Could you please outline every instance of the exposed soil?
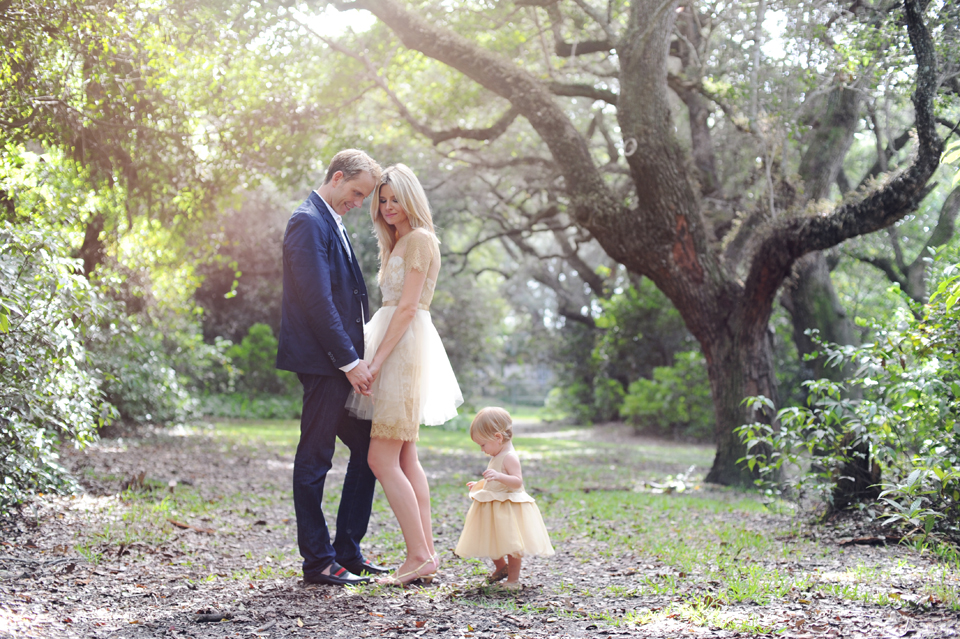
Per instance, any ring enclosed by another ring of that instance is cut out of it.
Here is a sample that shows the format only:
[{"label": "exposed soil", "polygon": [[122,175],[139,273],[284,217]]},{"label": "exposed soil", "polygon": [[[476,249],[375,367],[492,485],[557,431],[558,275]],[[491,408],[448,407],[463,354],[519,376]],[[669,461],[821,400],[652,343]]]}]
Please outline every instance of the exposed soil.
[{"label": "exposed soil", "polygon": [[[673,570],[655,558],[626,548],[602,557],[591,535],[572,535],[558,544],[556,558],[530,561],[524,568],[524,591],[512,593],[485,586],[479,563],[459,560],[452,554],[465,506],[462,500],[436,506],[436,532],[444,558],[439,584],[406,590],[379,588],[355,590],[328,586],[304,586],[300,579],[290,492],[292,458],[287,450],[229,445],[207,431],[189,433],[153,432],[103,440],[84,451],[64,451],[64,462],[82,478],[86,493],[71,498],[43,497],[3,523],[0,557],[0,637],[80,637],[103,638],[169,637],[499,637],[757,637],[749,631],[721,630],[678,615],[639,625],[609,622],[628,612],[664,610],[677,598],[665,596],[612,596],[610,585],[634,590],[643,577],[657,578]],[[921,597],[910,573],[889,587],[899,593],[897,605],[877,606],[836,598],[807,599],[805,593],[792,593],[777,604],[724,606],[732,616],[748,617],[782,637],[957,637],[960,616],[930,597]],[[794,562],[796,570],[827,571],[855,565],[891,565],[903,558],[927,562],[905,547],[846,545],[843,552]],[[379,493],[365,553],[369,558],[394,561],[398,530]],[[421,456],[432,481],[463,472],[463,458],[429,451]],[[839,541],[876,534],[848,522],[824,530],[820,543],[840,550]],[[736,515],[758,532],[776,536],[789,526],[776,514]],[[647,444],[621,429],[610,427],[586,431],[583,437],[617,441],[622,448]],[[346,460],[338,456],[327,487],[328,502],[336,501]],[[144,504],[162,504],[161,495],[179,496],[188,493],[193,504],[145,509]],[[602,454],[578,457],[575,465],[610,463]],[[134,489],[137,499],[123,498],[122,488]],[[593,486],[605,490],[623,486]],[[711,587],[701,583],[701,595]]]}]

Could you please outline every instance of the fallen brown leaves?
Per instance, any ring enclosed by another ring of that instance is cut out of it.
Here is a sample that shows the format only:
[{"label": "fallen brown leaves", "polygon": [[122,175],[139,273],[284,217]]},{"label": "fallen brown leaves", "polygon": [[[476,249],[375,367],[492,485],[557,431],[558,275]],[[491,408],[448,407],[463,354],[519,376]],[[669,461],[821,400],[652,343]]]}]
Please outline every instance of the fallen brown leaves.
[{"label": "fallen brown leaves", "polygon": [[[484,583],[490,568],[452,557],[464,510],[461,496],[449,503],[436,496],[435,529],[443,556],[440,584],[422,589],[353,590],[326,586],[303,588],[299,579],[295,521],[289,493],[291,459],[282,455],[229,449],[218,439],[202,434],[173,438],[160,433],[117,441],[105,441],[83,453],[64,451],[67,462],[84,473],[88,494],[73,499],[46,498],[14,519],[0,522],[0,637],[86,637],[97,639],[267,637],[365,638],[370,637],[452,637],[546,639],[553,637],[818,637],[944,637],[957,635],[958,615],[919,591],[906,573],[887,585],[891,605],[879,606],[813,592],[791,592],[773,603],[723,603],[717,593],[722,584],[673,568],[668,561],[645,548],[609,548],[578,528],[556,540],[557,557],[524,563],[524,591],[509,593]],[[826,556],[753,558],[737,547],[721,547],[738,562],[784,571],[806,571],[825,580],[870,562],[893,565],[910,557],[910,550],[893,544],[872,546],[856,541],[884,537],[855,527],[817,530]],[[365,547],[373,560],[394,550],[398,531],[380,495]],[[425,452],[422,461],[433,481],[463,472],[463,459]],[[760,536],[782,537],[787,550],[794,541],[783,534],[784,521],[772,515],[750,514],[748,523]],[[335,502],[346,461],[338,456],[328,484],[328,500]],[[110,477],[135,478],[126,487],[157,499],[124,499],[121,482]],[[611,465],[611,460],[596,451],[577,459],[577,465]],[[192,512],[180,489],[172,496],[168,486],[191,486]],[[652,585],[675,583],[671,594],[650,594]],[[709,613],[731,621],[723,627],[705,620]],[[744,514],[718,511],[716,518],[743,519]],[[615,524],[595,521],[591,526],[605,530]],[[566,522],[554,518],[547,525],[561,529]],[[669,521],[659,522],[665,536],[671,534]],[[684,469],[663,467],[664,476]],[[577,494],[604,489],[583,487]]]}]

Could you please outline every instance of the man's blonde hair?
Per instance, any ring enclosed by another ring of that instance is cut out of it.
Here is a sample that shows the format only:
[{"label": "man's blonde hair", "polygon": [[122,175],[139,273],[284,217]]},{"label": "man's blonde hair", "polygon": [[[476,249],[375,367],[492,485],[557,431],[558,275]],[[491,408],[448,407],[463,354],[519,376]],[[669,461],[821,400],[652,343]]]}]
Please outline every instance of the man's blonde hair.
[{"label": "man's blonde hair", "polygon": [[331,161],[327,169],[324,184],[329,183],[336,172],[341,171],[346,182],[352,180],[365,171],[369,173],[375,182],[379,182],[382,174],[382,169],[379,164],[363,151],[356,149],[346,149],[337,153]]},{"label": "man's blonde hair", "polygon": [[494,440],[497,433],[501,433],[504,442],[511,440],[513,435],[512,426],[512,419],[510,415],[505,409],[498,407],[488,407],[480,410],[472,421],[470,429],[470,435],[473,440],[482,442]]}]

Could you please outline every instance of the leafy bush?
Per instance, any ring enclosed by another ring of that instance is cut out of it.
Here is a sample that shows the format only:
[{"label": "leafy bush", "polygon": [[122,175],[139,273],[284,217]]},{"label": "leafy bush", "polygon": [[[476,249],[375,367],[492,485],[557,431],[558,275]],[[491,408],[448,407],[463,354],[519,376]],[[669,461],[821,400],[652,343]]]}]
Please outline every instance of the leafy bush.
[{"label": "leafy bush", "polygon": [[4,220],[0,226],[0,468],[4,477],[0,490],[0,512],[6,512],[11,505],[22,502],[32,491],[51,491],[69,489],[72,483],[66,472],[57,462],[56,444],[61,440],[71,440],[80,447],[95,439],[97,427],[109,422],[114,414],[111,406],[102,400],[97,379],[85,365],[86,354],[83,342],[83,326],[97,322],[102,308],[84,278],[77,274],[78,261],[65,257],[71,248],[55,233],[38,227],[22,228]]},{"label": "leafy bush", "polygon": [[581,424],[617,419],[625,396],[624,390],[631,381],[651,376],[656,366],[669,366],[675,353],[693,340],[678,313],[667,298],[648,279],[642,279],[637,286],[626,286],[607,299],[598,301],[603,313],[595,318],[596,329],[571,321],[561,329],[561,339],[557,339],[553,359],[560,364],[559,384],[547,398],[547,408],[571,415]]},{"label": "leafy bush", "polygon": [[302,400],[300,396],[295,394],[283,395],[250,395],[246,393],[222,393],[208,395],[201,397],[199,409],[202,414],[211,417],[223,417],[237,419],[299,419],[301,414]]},{"label": "leafy bush", "polygon": [[593,416],[600,421],[610,421],[618,419],[620,408],[624,400],[625,392],[621,383],[616,380],[603,377],[598,377],[595,381],[593,391]]},{"label": "leafy bush", "polygon": [[555,387],[549,391],[544,403],[547,410],[551,415],[566,416],[578,424],[588,425],[594,423],[597,418],[593,403],[593,391],[590,385],[582,381],[574,381],[561,386]]},{"label": "leafy bush", "polygon": [[239,370],[240,376],[237,387],[250,393],[263,394],[298,394],[301,385],[293,372],[277,370],[275,366],[278,342],[270,326],[261,322],[251,326],[240,344],[232,346],[227,352],[228,357]]},{"label": "leafy bush", "polygon": [[[864,479],[851,473],[850,468],[867,474],[877,490],[883,517],[926,533],[935,532],[960,541],[960,368],[960,264],[943,269],[937,289],[926,306],[901,313],[895,328],[875,326],[877,341],[858,348],[824,345],[824,351],[833,365],[852,363],[855,374],[842,385],[821,379],[808,383],[808,406],[784,408],[778,412],[779,429],[763,424],[744,425],[739,432],[749,451],[744,461],[761,472],[761,483],[769,491],[801,500],[806,495],[832,506],[837,495],[847,493],[847,483]],[[751,401],[773,407],[767,400],[754,397]],[[812,460],[810,471],[802,467]]]},{"label": "leafy bush", "polygon": [[178,374],[168,349],[176,352],[177,346],[171,347],[162,331],[154,326],[140,324],[137,317],[116,316],[107,324],[90,329],[88,343],[91,362],[103,378],[102,388],[107,399],[116,407],[122,419],[132,422],[181,423],[196,415],[197,401],[190,391],[188,376]]},{"label": "leafy bush", "polygon": [[673,366],[656,367],[653,371],[653,379],[642,378],[631,383],[620,410],[621,416],[638,428],[658,430],[689,438],[708,439],[714,434],[714,413],[705,361],[700,351],[690,351],[676,354]]},{"label": "leafy bush", "polygon": [[301,386],[295,373],[275,369],[275,361],[278,342],[268,324],[259,323],[252,325],[240,344],[231,345],[226,341],[224,368],[229,369],[232,381],[231,388],[212,388],[200,398],[200,413],[214,417],[265,419],[296,419],[300,417],[301,407]]}]

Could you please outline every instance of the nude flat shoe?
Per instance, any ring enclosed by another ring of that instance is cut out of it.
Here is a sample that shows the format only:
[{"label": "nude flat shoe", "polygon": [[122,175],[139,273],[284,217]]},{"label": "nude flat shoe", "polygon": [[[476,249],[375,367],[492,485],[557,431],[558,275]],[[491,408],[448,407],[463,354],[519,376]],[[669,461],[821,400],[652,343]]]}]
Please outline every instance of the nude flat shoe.
[{"label": "nude flat shoe", "polygon": [[377,584],[396,586],[403,588],[412,583],[418,580],[425,584],[431,584],[436,574],[436,567],[432,572],[426,573],[421,572],[426,566],[432,563],[436,566],[435,559],[436,556],[431,556],[431,558],[425,561],[415,570],[400,574],[395,573],[392,575],[376,580]]}]

